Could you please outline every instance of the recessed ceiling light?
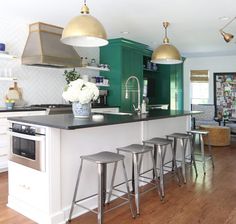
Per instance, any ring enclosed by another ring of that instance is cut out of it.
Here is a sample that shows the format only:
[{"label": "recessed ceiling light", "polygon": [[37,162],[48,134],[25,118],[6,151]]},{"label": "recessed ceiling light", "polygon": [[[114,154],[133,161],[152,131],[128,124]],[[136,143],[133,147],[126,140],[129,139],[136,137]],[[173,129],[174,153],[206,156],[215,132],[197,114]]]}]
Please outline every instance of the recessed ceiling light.
[{"label": "recessed ceiling light", "polygon": [[119,33],[127,35],[128,34],[130,33],[127,31],[122,31]]},{"label": "recessed ceiling light", "polygon": [[220,18],[219,16],[219,20],[225,21],[230,19],[230,18],[225,16],[221,16]]}]

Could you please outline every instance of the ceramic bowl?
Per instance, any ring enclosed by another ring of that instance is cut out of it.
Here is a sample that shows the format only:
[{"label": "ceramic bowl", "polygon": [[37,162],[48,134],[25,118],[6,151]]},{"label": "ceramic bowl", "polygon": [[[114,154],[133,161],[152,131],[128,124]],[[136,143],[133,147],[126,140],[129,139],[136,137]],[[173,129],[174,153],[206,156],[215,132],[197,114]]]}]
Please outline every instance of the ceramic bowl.
[{"label": "ceramic bowl", "polygon": [[0,43],[0,51],[4,51],[3,52],[5,51],[5,44],[4,43]]},{"label": "ceramic bowl", "polygon": [[11,110],[13,110],[14,106],[15,103],[5,103],[6,109]]}]

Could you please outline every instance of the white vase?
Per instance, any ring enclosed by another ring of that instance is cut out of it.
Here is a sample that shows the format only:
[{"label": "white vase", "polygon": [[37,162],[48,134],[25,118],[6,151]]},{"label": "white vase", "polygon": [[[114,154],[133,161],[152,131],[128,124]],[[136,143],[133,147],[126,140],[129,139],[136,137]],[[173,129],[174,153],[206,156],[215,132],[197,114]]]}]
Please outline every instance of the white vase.
[{"label": "white vase", "polygon": [[86,118],[90,117],[91,113],[91,103],[83,104],[82,104],[78,102],[73,102],[72,104],[72,108],[74,116],[75,117],[82,118]]}]

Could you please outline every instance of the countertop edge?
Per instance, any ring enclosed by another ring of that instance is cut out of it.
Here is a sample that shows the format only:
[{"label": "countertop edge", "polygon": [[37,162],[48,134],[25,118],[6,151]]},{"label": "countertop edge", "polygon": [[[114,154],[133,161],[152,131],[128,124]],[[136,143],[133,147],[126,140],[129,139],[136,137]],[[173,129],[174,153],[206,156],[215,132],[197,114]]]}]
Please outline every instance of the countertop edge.
[{"label": "countertop edge", "polygon": [[[72,114],[52,115],[44,115],[25,117],[10,117],[7,119],[14,122],[20,122],[28,124],[32,124],[49,127],[54,128],[69,130],[73,130],[78,129],[104,126],[120,124],[138,122],[151,120],[171,118],[185,116],[196,114],[194,111],[176,111],[172,111],[162,112],[164,114],[158,114],[158,112],[153,114],[137,115],[130,116],[106,114],[103,114],[104,117],[101,121],[96,121],[91,118],[87,119],[82,119],[74,118]],[[95,114],[101,114],[103,113],[92,113]]]}]

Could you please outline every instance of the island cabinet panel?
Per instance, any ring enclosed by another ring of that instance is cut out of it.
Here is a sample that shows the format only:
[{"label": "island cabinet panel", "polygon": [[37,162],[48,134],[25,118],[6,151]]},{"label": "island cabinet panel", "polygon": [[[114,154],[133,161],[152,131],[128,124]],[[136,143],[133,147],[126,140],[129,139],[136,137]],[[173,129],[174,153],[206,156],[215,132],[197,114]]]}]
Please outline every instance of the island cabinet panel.
[{"label": "island cabinet panel", "polygon": [[[40,172],[14,162],[9,161],[9,185],[8,206],[36,222],[40,224],[65,224],[68,219],[72,199],[77,176],[81,161],[81,156],[106,151],[116,152],[117,148],[132,144],[142,144],[142,141],[148,139],[155,137],[163,137],[173,132],[184,132],[190,129],[190,121],[192,112],[168,110],[152,110],[147,114],[127,116],[104,114],[104,120],[80,119],[75,119],[72,114],[66,114],[42,116],[24,117],[17,117],[9,118],[10,122],[16,122],[32,126],[39,125],[45,127],[46,131],[46,137],[45,160],[46,168],[44,172]],[[84,161],[83,171],[79,188],[78,199],[97,193],[97,165],[87,161]],[[125,164],[129,180],[132,176],[132,165],[130,155],[125,155]],[[142,170],[151,169],[151,160],[150,155],[144,155]],[[121,164],[119,163],[115,183],[116,185],[125,180],[122,174]],[[97,207],[97,198],[92,198],[85,203],[91,209]],[[112,177],[113,164],[108,164],[107,173],[108,187]],[[76,207],[73,214],[74,218],[88,211]],[[168,150],[165,162],[172,160],[171,150]],[[181,159],[181,155],[177,153],[177,159]],[[188,146],[187,153],[189,157],[190,149]]]},{"label": "island cabinet panel", "polygon": [[120,106],[120,111],[129,112],[133,111],[132,103],[137,107],[137,83],[134,79],[129,81],[128,86],[129,98],[125,100],[125,83],[129,76],[134,75],[139,79],[141,90],[141,96],[142,98],[143,80],[143,52],[147,45],[145,45],[132,41],[121,38],[109,40],[109,45],[100,48],[100,62],[103,64],[109,64],[111,68],[110,72],[105,73],[101,71],[101,75],[106,77],[109,79],[110,85],[108,99],[108,106]]}]

